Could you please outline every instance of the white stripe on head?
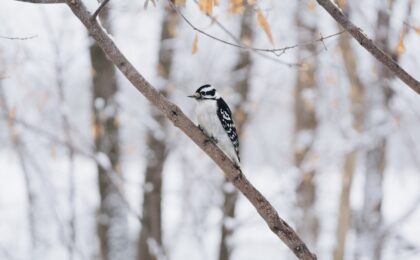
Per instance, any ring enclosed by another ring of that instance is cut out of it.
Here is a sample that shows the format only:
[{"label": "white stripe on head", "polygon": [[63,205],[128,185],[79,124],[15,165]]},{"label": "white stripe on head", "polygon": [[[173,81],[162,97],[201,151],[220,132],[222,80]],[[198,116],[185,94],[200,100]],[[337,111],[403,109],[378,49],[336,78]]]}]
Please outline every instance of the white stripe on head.
[{"label": "white stripe on head", "polygon": [[204,99],[212,99],[216,98],[216,99],[220,97],[216,90],[212,85],[208,84],[204,85],[199,88],[198,88],[196,92],[200,93],[200,94],[203,98]]},{"label": "white stripe on head", "polygon": [[212,85],[208,84],[207,84],[205,85],[204,85],[197,89],[197,91],[201,92],[205,92],[210,91],[214,89],[215,89]]}]

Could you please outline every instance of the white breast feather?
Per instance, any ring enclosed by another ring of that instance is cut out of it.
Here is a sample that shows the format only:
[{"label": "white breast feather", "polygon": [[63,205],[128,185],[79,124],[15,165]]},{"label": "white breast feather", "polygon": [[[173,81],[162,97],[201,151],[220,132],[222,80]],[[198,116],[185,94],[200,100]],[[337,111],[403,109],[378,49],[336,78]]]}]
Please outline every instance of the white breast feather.
[{"label": "white breast feather", "polygon": [[216,101],[212,100],[206,100],[204,101],[199,101],[197,107],[197,119],[198,123],[203,129],[207,135],[214,138],[218,141],[217,144],[221,150],[225,152],[228,157],[232,160],[238,165],[240,165],[233,145],[227,134],[224,129],[217,115],[217,105]]}]

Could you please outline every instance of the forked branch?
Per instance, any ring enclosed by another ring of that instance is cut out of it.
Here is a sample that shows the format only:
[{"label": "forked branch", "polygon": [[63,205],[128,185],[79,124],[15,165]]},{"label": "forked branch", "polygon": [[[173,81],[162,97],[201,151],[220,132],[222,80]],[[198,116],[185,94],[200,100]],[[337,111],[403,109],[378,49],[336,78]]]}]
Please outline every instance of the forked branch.
[{"label": "forked branch", "polygon": [[102,0],[102,1],[99,6],[93,14],[92,13],[91,19],[94,20],[95,20],[97,16],[98,16],[101,11],[109,1],[110,0]]}]

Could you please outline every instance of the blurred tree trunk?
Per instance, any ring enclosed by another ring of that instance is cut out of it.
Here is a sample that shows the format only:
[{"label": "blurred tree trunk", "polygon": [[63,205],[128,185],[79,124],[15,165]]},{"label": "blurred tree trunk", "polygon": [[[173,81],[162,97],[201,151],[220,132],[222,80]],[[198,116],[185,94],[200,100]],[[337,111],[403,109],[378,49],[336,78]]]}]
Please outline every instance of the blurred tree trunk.
[{"label": "blurred tree trunk", "polygon": [[[350,196],[354,172],[356,167],[358,151],[356,147],[346,155],[344,165],[342,181],[342,187],[341,191],[336,234],[336,246],[333,255],[334,260],[343,260],[344,258],[347,234],[351,224],[351,215]],[[358,75],[356,60],[356,55],[351,44],[351,37],[347,34],[342,34],[339,39],[339,45],[350,87],[349,93],[351,104],[351,111],[353,118],[352,124],[354,129],[357,133],[361,133],[363,129],[364,117],[364,105],[363,101],[364,93],[364,86]],[[338,0],[337,3],[346,15],[348,17],[350,17],[350,8],[347,1],[343,0]]]},{"label": "blurred tree trunk", "polygon": [[[166,120],[162,113],[152,107],[152,114],[155,121],[159,126],[155,131],[149,130],[147,134],[147,143],[148,147],[147,164],[145,175],[143,199],[143,223],[138,242],[138,251],[137,260],[156,260],[158,255],[163,252],[162,239],[162,212],[161,208],[162,198],[162,174],[164,165],[167,155],[167,147],[165,139],[167,131]],[[166,6],[163,18],[158,61],[158,73],[161,78],[161,82],[160,90],[163,95],[168,96],[171,86],[170,77],[174,55],[172,40],[176,35],[176,29],[178,21],[177,13],[170,6]]]},{"label": "blurred tree trunk", "polygon": [[[64,134],[64,141],[66,145],[67,152],[69,163],[68,178],[69,192],[68,201],[70,210],[70,216],[68,221],[69,227],[69,242],[67,243],[68,257],[69,260],[73,260],[75,258],[76,232],[76,216],[75,193],[75,165],[74,158],[75,152],[73,148],[73,143],[71,131],[71,126],[69,116],[67,110],[62,108],[68,105],[66,101],[65,92],[65,80],[63,70],[63,65],[60,60],[61,55],[61,50],[57,37],[53,41],[53,45],[55,52],[55,70],[56,84],[60,105],[60,116],[62,123],[62,130]],[[49,31],[52,33],[52,30]]]},{"label": "blurred tree trunk", "polygon": [[[390,81],[393,77],[389,70],[380,63],[375,63],[377,76],[374,84],[367,88],[365,99],[367,111],[365,122],[365,129],[369,130],[372,134],[369,139],[371,142],[368,146],[366,151],[364,197],[362,209],[357,229],[357,240],[356,259],[367,259],[380,260],[383,246],[383,241],[380,236],[382,221],[382,210],[383,192],[382,188],[383,184],[386,159],[387,135],[382,128],[387,125],[387,106],[389,101],[392,96],[392,91],[390,87]],[[388,53],[393,53],[389,46],[390,20],[390,13],[394,0],[380,2],[377,18],[376,33],[375,41],[381,49]]]},{"label": "blurred tree trunk", "polygon": [[[234,109],[234,116],[239,136],[243,138],[244,128],[248,118],[248,112],[247,108],[248,102],[248,97],[250,86],[252,63],[250,52],[245,50],[240,50],[239,59],[233,70],[235,77],[233,84],[234,85],[235,93],[239,94],[240,98]],[[232,227],[229,223],[229,220],[235,219],[235,209],[238,193],[235,188],[226,188],[233,185],[225,179],[223,187],[223,194],[224,198],[223,209],[223,215],[221,229],[221,239],[219,253],[219,260],[227,260],[231,259],[232,248],[229,244],[229,239],[233,232]],[[240,41],[248,44],[252,43],[254,37],[253,32],[253,11],[251,6],[246,6],[241,19],[241,24]]]},{"label": "blurred tree trunk", "polygon": [[[318,84],[316,74],[317,73],[318,61],[316,53],[317,49],[315,44],[303,45],[298,48],[297,55],[297,61],[303,65],[298,71],[295,89],[295,116],[294,151],[294,161],[301,174],[302,178],[296,189],[297,195],[297,204],[303,214],[297,224],[297,231],[310,248],[315,245],[319,231],[319,221],[314,211],[314,206],[316,199],[316,186],[314,182],[315,171],[314,167],[308,165],[311,150],[314,140],[315,131],[318,124],[316,115],[314,99],[316,98]],[[309,42],[319,37],[316,20],[316,13],[310,11],[310,2],[306,0],[299,0],[296,11],[295,20],[297,26],[298,42]],[[309,56],[314,56],[310,59],[302,60]]]},{"label": "blurred tree trunk", "polygon": [[45,237],[42,230],[44,224],[42,220],[44,216],[40,213],[44,211],[43,210],[41,199],[39,178],[34,178],[27,160],[26,155],[25,148],[20,135],[15,127],[14,119],[16,111],[12,108],[9,107],[3,88],[1,79],[0,82],[0,105],[4,113],[9,117],[8,124],[10,138],[18,157],[24,180],[26,191],[26,197],[28,205],[27,213],[29,232],[31,247],[30,259],[39,260],[43,258],[46,252],[45,243],[48,242]]},{"label": "blurred tree trunk", "polygon": [[[92,89],[93,132],[96,150],[96,154],[100,155],[101,159],[106,156],[109,160],[111,169],[99,164],[97,165],[100,202],[100,207],[97,219],[97,229],[100,242],[101,257],[106,260],[121,259],[129,259],[129,244],[127,214],[124,204],[118,190],[122,184],[120,183],[115,183],[115,178],[110,178],[110,174],[119,173],[120,154],[119,139],[118,114],[118,108],[116,96],[118,90],[115,69],[113,64],[108,60],[106,56],[97,44],[93,43],[90,47],[90,54],[92,69],[93,84]],[[112,32],[109,20],[109,10],[106,6],[100,14],[100,19],[102,24],[108,32]]]}]

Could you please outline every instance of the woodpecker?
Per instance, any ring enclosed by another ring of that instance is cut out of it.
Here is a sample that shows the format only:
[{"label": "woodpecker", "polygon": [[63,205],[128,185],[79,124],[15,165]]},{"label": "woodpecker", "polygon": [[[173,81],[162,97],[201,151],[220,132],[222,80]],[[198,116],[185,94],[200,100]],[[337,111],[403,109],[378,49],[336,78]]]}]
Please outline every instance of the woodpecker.
[{"label": "woodpecker", "polygon": [[196,113],[199,127],[207,136],[211,138],[215,143],[235,164],[240,169],[239,143],[239,139],[233,119],[231,111],[227,104],[217,92],[215,88],[209,83],[198,88],[194,94],[187,97],[194,98],[198,104],[196,109]]}]

